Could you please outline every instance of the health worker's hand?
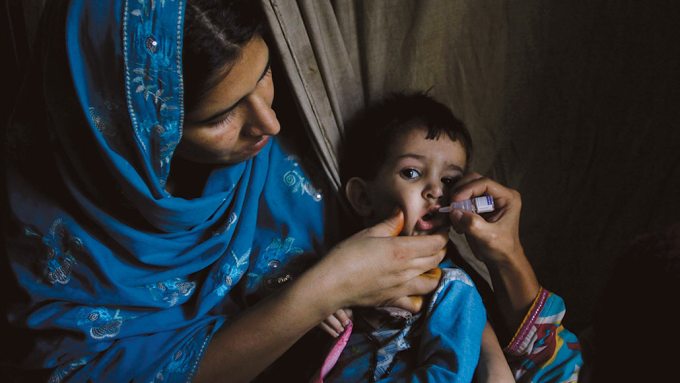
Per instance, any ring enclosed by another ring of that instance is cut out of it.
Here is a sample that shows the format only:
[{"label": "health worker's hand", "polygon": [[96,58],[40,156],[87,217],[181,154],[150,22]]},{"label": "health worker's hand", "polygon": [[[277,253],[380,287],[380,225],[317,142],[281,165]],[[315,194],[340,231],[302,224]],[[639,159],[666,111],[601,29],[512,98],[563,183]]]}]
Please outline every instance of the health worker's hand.
[{"label": "health worker's hand", "polygon": [[495,211],[488,213],[479,214],[460,210],[453,210],[450,214],[452,228],[460,234],[464,234],[475,256],[485,263],[489,271],[496,301],[509,329],[517,329],[539,291],[540,286],[532,267],[525,255],[519,236],[519,222],[521,207],[521,198],[519,193],[479,174],[473,173],[462,178],[456,186],[452,194],[452,201],[461,201],[486,194],[494,197]]},{"label": "health worker's hand", "polygon": [[452,194],[452,202],[461,201],[483,195],[489,195],[493,197],[495,206],[495,211],[481,215],[471,212],[454,209],[449,214],[452,227],[458,234],[465,234],[473,253],[482,261],[489,265],[499,266],[524,256],[523,250],[519,236],[519,222],[521,207],[521,197],[519,193],[477,173],[471,173],[462,178],[456,185]]}]

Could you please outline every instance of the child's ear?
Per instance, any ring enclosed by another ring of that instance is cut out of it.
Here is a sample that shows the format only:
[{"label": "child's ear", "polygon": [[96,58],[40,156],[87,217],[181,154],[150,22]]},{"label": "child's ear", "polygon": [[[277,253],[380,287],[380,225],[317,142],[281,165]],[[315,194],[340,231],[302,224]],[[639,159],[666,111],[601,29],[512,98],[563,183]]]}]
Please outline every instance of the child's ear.
[{"label": "child's ear", "polygon": [[372,212],[372,205],[369,197],[367,184],[362,178],[354,177],[347,181],[345,189],[345,195],[356,214],[362,217],[368,217]]}]

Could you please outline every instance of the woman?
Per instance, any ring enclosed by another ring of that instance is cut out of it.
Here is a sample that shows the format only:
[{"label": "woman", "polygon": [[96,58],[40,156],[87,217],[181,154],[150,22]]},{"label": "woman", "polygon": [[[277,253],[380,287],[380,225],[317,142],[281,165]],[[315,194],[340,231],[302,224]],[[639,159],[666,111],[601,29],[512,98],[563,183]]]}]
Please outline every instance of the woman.
[{"label": "woman", "polygon": [[44,13],[42,61],[30,71],[30,80],[10,132],[8,187],[11,219],[7,254],[20,289],[27,294],[10,312],[11,323],[28,329],[34,343],[22,365],[26,369],[43,369],[51,381],[216,381],[251,381],[305,333],[342,306],[391,304],[417,311],[406,296],[429,293],[437,283],[417,276],[437,265],[443,256],[446,234],[415,238],[390,238],[402,218],[400,214],[339,244],[314,264],[323,250],[323,208],[320,194],[313,189],[293,157],[284,154],[274,139],[280,128],[271,107],[273,92],[268,49],[251,2],[158,1],[93,2],[74,0],[67,5],[51,3]]}]

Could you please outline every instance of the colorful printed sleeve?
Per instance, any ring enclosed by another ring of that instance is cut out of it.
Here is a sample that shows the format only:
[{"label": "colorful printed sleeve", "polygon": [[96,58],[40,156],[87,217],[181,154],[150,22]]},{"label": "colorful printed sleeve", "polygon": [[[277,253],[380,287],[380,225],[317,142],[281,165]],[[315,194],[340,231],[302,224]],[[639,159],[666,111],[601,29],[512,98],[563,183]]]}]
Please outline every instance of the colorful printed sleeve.
[{"label": "colorful printed sleeve", "polygon": [[508,346],[504,350],[516,381],[524,383],[554,383],[577,382],[579,371],[583,363],[580,345],[577,337],[562,326],[561,322],[566,312],[564,301],[557,295],[541,288],[536,298],[518,330]]}]

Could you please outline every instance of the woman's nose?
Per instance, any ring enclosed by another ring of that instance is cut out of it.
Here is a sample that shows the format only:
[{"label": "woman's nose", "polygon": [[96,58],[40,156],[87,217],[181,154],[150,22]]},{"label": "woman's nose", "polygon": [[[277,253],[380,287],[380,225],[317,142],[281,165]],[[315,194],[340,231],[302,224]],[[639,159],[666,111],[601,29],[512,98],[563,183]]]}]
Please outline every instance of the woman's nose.
[{"label": "woman's nose", "polygon": [[247,134],[251,136],[258,136],[267,135],[272,136],[278,134],[280,130],[280,125],[275,113],[270,104],[260,97],[253,97],[248,100],[250,104],[248,114],[249,112],[247,123]]}]

